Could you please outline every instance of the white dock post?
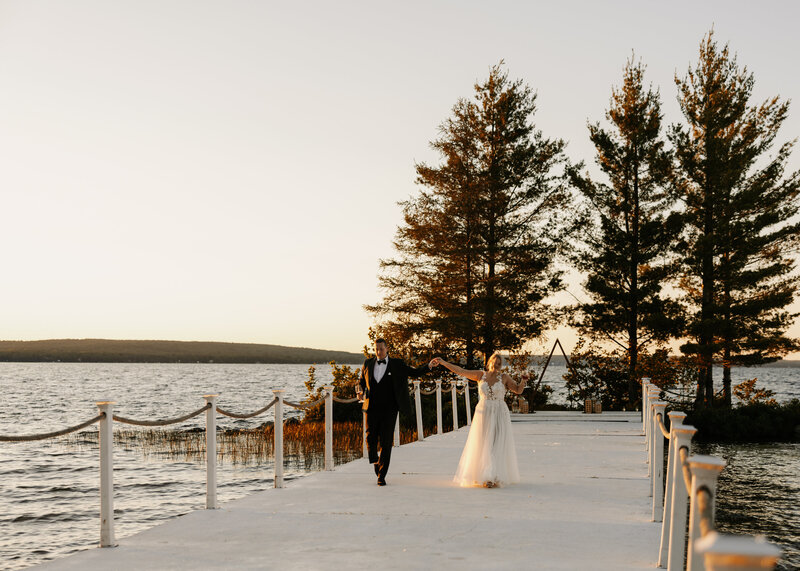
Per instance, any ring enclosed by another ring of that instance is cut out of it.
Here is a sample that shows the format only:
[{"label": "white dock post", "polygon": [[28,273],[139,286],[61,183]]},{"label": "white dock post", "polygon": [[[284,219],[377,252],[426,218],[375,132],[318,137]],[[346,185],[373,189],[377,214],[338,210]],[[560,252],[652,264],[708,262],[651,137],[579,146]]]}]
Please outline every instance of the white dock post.
[{"label": "white dock post", "polygon": [[659,551],[658,567],[666,568],[667,564],[668,544],[668,540],[671,518],[672,495],[674,487],[675,469],[677,453],[677,440],[675,434],[675,428],[681,425],[687,414],[679,411],[673,411],[668,414],[670,421],[670,435],[668,447],[668,458],[665,491],[664,510]]},{"label": "white dock post", "polygon": [[368,450],[366,434],[367,432],[367,422],[366,411],[362,411],[362,449],[363,457],[366,458],[368,457]]},{"label": "white dock post", "polygon": [[[650,464],[650,428],[651,424],[650,411],[650,405],[651,387],[649,383],[645,386],[645,398],[643,402],[644,418],[644,426],[643,430],[645,437],[646,463]],[[650,475],[650,468],[648,465],[648,478]]]},{"label": "white dock post", "polygon": [[642,389],[641,414],[642,416],[642,430],[644,434],[646,430],[646,414],[647,392],[650,381],[650,377],[644,377],[641,379]]},{"label": "white dock post", "polygon": [[218,509],[217,500],[216,467],[217,454],[216,437],[216,400],[219,394],[210,394],[202,396],[210,407],[206,412],[206,453],[207,475],[207,488],[206,509]]},{"label": "white dock post", "polygon": [[396,422],[394,434],[394,440],[393,444],[395,448],[400,446],[400,422],[399,417],[400,419],[399,412],[398,415],[396,419]]},{"label": "white dock post", "polygon": [[282,410],[284,390],[273,390],[274,395],[278,399],[274,406],[274,455],[275,467],[274,488],[283,488],[283,451],[283,414]]},{"label": "white dock post", "polygon": [[703,557],[695,551],[696,543],[702,537],[701,522],[702,515],[697,495],[702,491],[708,492],[710,505],[708,515],[712,526],[714,521],[716,489],[719,475],[726,465],[725,460],[716,457],[703,455],[694,455],[687,459],[692,475],[691,500],[690,506],[687,571],[704,571]]},{"label": "white dock post", "polygon": [[441,387],[442,380],[440,379],[435,380],[436,386],[436,396],[437,418],[437,434],[440,435],[443,433],[442,424],[442,403],[441,398],[442,394]]},{"label": "white dock post", "polygon": [[469,382],[464,380],[464,394],[465,398],[466,418],[466,422],[469,427],[471,424],[471,407],[469,389]]},{"label": "white dock post", "polygon": [[106,414],[99,422],[100,466],[100,496],[101,534],[100,547],[116,547],[114,528],[113,483],[113,409],[114,401],[101,401],[96,403],[100,412]]},{"label": "white dock post", "polygon": [[333,470],[332,439],[333,407],[333,386],[324,386],[325,394],[325,445],[324,470],[328,471]]},{"label": "white dock post", "polygon": [[652,521],[660,523],[663,519],[664,476],[663,469],[663,456],[664,436],[661,429],[660,424],[663,420],[664,414],[667,404],[658,400],[654,405],[654,424],[653,428],[654,440],[654,462],[652,482],[652,495],[653,499],[652,510]]},{"label": "white dock post", "polygon": [[420,385],[421,381],[418,380],[414,380],[415,405],[416,409],[416,419],[417,425],[418,441],[423,441],[424,439],[423,422],[422,417],[421,400]]},{"label": "white dock post", "polygon": [[451,381],[451,396],[452,404],[453,426],[454,431],[458,430],[458,425],[457,400],[457,387],[455,381]]},{"label": "white dock post", "polygon": [[689,492],[685,481],[680,453],[680,449],[686,449],[686,455],[690,453],[692,436],[696,433],[696,429],[689,425],[682,425],[675,428],[675,433],[677,441],[674,469],[672,499],[667,567],[669,571],[680,571],[684,570],[685,554],[686,519],[687,513],[687,501]]},{"label": "white dock post", "polygon": [[733,536],[712,531],[696,543],[696,551],[704,557],[705,567],[708,571],[730,571],[734,570],[751,571],[762,571],[772,569],[776,566],[781,553],[780,548],[761,539],[748,536]]},{"label": "white dock post", "polygon": [[[654,449],[655,445],[656,432],[654,407],[658,400],[657,392],[651,390],[649,398],[649,406],[648,439],[648,460],[649,464],[648,471],[648,477],[653,478],[654,461],[655,453]],[[652,496],[652,488],[649,495]]]}]

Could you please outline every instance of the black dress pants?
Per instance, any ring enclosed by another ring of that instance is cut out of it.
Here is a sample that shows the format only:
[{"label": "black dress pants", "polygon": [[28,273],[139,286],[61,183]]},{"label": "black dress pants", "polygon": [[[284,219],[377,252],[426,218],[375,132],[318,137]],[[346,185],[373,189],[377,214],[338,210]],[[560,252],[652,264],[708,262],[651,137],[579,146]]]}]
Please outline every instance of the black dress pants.
[{"label": "black dress pants", "polygon": [[[388,406],[367,411],[367,443],[369,462],[375,464],[375,473],[383,479],[387,474],[391,457],[395,427],[398,411],[396,407]],[[380,453],[377,452],[380,444]]]}]

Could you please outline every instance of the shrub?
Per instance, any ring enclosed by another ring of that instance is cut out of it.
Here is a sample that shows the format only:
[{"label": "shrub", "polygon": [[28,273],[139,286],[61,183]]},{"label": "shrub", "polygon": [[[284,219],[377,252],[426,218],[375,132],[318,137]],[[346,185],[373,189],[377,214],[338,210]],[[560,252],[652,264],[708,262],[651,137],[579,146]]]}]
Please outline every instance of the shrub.
[{"label": "shrub", "polygon": [[[621,351],[610,351],[591,344],[587,346],[581,339],[573,352],[569,369],[564,376],[568,391],[568,400],[580,409],[587,398],[601,398],[603,410],[624,410],[628,405],[628,368],[627,355]],[[694,401],[692,397],[695,385],[696,370],[692,362],[684,356],[670,356],[665,348],[657,348],[650,353],[641,350],[637,363],[637,382],[644,377],[648,377],[651,383],[668,392],[673,400],[678,399],[684,406]],[[638,399],[635,404],[637,408],[642,405]]]},{"label": "shrub", "polygon": [[[348,365],[337,365],[335,361],[331,361],[333,394],[337,397],[344,399],[354,398],[356,396],[355,387],[360,377],[360,367],[352,368]],[[333,410],[333,422],[361,422],[361,403],[355,402],[353,403],[334,403]],[[312,402],[324,396],[324,385],[318,387],[315,366],[310,366],[308,370],[308,380],[304,382],[307,392],[306,396],[302,402],[307,403]],[[324,421],[325,405],[324,401],[305,410],[303,422],[319,422]]]},{"label": "shrub", "polygon": [[795,399],[787,403],[779,404],[768,404],[761,402],[754,402],[734,408],[718,407],[709,407],[689,412],[684,422],[698,429],[694,439],[700,442],[787,442],[800,441],[800,400]]},{"label": "shrub", "polygon": [[[540,369],[544,367],[544,358],[534,358],[530,352],[522,352],[508,356],[508,366],[504,369],[516,382],[524,374],[528,375],[529,379],[526,387],[518,398],[526,399],[531,412],[537,409],[541,410],[547,406],[549,397],[553,392],[553,388],[549,385],[540,383],[539,378]],[[506,399],[509,409],[516,395],[509,393]]]}]

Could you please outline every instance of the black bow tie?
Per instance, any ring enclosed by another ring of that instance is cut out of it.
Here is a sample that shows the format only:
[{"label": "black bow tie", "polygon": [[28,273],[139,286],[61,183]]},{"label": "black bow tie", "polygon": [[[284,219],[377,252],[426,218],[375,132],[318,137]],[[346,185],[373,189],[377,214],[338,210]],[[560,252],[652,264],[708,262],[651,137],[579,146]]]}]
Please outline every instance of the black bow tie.
[{"label": "black bow tie", "polygon": [[378,360],[376,364],[386,364],[386,360],[384,359],[380,359],[382,360]]}]

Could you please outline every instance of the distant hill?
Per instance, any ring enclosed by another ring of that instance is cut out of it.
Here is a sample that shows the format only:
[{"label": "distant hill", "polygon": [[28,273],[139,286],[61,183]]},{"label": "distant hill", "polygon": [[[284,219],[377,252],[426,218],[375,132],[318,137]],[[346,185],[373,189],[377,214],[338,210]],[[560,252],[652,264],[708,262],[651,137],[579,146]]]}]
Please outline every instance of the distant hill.
[{"label": "distant hill", "polygon": [[[332,360],[345,364],[361,364],[364,358],[363,354],[308,348],[289,347],[276,345],[215,342],[195,342],[152,340],[62,339],[31,341],[0,341],[0,362],[109,362],[192,363],[196,362],[235,363],[303,364],[326,363]],[[800,360],[783,360],[763,366],[768,367],[800,367]],[[554,366],[566,366],[563,355],[554,354],[549,363]],[[533,362],[543,364],[547,355],[533,356]]]},{"label": "distant hill", "polygon": [[288,347],[276,345],[211,342],[194,342],[147,340],[65,339],[31,341],[0,341],[0,362],[124,362],[173,363],[184,362],[300,364],[325,363],[334,360],[340,363],[354,364],[363,362],[363,354],[307,348]]}]

